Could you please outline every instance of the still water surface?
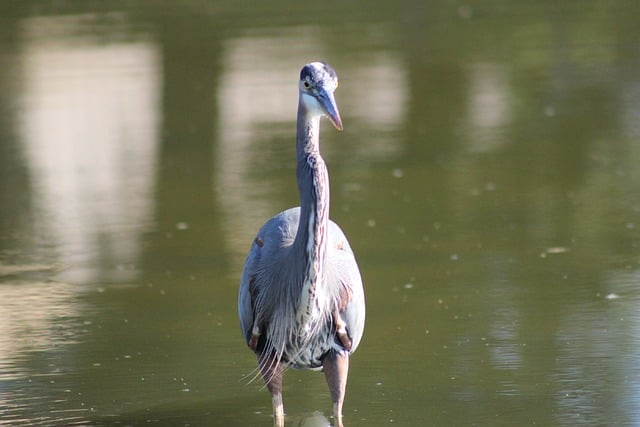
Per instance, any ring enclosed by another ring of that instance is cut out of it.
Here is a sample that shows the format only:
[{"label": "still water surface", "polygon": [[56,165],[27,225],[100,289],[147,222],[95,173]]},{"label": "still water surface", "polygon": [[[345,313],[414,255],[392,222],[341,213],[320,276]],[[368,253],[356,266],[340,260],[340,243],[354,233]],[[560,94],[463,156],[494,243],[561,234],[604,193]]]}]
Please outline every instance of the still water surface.
[{"label": "still water surface", "polygon": [[[638,2],[463,2],[335,4],[274,2],[254,6],[196,1],[139,3],[29,2],[2,6],[0,49],[0,425],[140,425],[267,426],[272,424],[269,394],[250,378],[256,362],[240,336],[236,312],[238,278],[253,234],[266,218],[297,203],[293,144],[298,70],[307,61],[326,58],[336,68],[342,82],[336,94],[345,126],[343,134],[323,126],[322,149],[331,171],[332,217],[345,231],[358,257],[366,288],[368,320],[362,344],[352,361],[345,411],[345,426],[413,425],[546,426],[640,425],[640,31]],[[331,404],[322,374],[290,371],[284,393],[288,425],[321,426],[330,422]]]}]

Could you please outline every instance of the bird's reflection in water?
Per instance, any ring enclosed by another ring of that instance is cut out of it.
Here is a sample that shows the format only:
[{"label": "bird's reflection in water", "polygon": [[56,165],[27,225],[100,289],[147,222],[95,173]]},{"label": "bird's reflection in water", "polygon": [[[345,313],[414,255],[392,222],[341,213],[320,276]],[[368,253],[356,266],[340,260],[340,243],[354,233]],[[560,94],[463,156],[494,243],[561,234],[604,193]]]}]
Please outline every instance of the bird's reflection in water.
[{"label": "bird's reflection in water", "polygon": [[342,423],[337,421],[332,424],[326,416],[321,412],[317,411],[310,414],[305,414],[296,426],[303,427],[330,427],[328,426],[343,427]]},{"label": "bird's reflection in water", "polygon": [[[310,414],[306,414],[302,415],[299,419],[294,420],[290,425],[298,427],[344,427],[342,420],[342,418],[336,419],[332,419],[332,423],[322,412],[317,411]],[[285,423],[283,418],[276,417],[274,420],[274,427],[284,427]]]}]

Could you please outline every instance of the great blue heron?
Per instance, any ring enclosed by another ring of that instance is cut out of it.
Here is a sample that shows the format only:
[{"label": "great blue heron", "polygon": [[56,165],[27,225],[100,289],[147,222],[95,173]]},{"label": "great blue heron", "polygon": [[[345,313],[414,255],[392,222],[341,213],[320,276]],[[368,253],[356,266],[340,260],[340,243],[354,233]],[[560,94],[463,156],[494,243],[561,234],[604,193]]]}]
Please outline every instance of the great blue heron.
[{"label": "great blue heron", "polygon": [[343,232],[329,217],[329,179],[325,163],[319,152],[319,129],[321,116],[326,116],[337,130],[343,130],[342,123],[333,93],[338,84],[336,72],[326,63],[314,62],[304,66],[300,72],[296,138],[297,180],[300,198],[300,206],[283,211],[267,221],[258,232],[251,246],[243,271],[239,293],[238,308],[242,332],[248,345],[257,354],[259,370],[272,396],[273,414],[276,419],[283,419],[282,380],[284,370],[289,367],[324,371],[333,403],[333,413],[340,424],[347,379],[349,356],[358,346],[364,329],[365,309],[364,294],[360,273],[353,253]]}]

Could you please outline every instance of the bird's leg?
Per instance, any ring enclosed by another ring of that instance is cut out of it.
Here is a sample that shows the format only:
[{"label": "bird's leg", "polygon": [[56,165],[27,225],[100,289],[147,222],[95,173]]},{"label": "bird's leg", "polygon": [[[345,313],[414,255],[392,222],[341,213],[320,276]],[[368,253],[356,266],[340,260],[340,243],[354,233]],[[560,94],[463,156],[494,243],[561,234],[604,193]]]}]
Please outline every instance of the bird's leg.
[{"label": "bird's leg", "polygon": [[341,318],[337,309],[335,309],[332,315],[335,327],[336,327],[336,333],[341,343],[346,350],[350,351],[352,347],[352,342],[349,337],[346,328],[346,324]]},{"label": "bird's leg", "polygon": [[349,361],[349,355],[345,352],[339,352],[331,351],[323,358],[323,368],[333,402],[333,415],[337,422],[341,423],[342,413],[342,408],[346,389]]},{"label": "bird's leg", "polygon": [[267,388],[272,396],[273,415],[277,424],[284,420],[284,413],[282,395],[283,371],[282,366],[274,355],[269,356],[259,355],[258,360],[259,367]]}]

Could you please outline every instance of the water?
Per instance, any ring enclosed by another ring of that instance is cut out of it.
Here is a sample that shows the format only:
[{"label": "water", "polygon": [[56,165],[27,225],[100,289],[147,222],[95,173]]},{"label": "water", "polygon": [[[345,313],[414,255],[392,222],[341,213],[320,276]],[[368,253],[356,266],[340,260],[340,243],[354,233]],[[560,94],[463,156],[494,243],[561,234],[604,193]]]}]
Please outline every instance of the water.
[{"label": "water", "polygon": [[[341,134],[323,125],[322,149],[331,171],[332,216],[348,234],[365,280],[368,319],[363,341],[352,361],[345,410],[345,425],[546,425],[640,425],[640,290],[640,79],[638,4],[629,1],[556,4],[552,2],[401,3],[394,6],[281,2],[253,5],[189,1],[142,3],[25,2],[3,9],[0,42],[0,425],[271,425],[270,399],[259,383],[248,384],[256,362],[240,337],[236,311],[237,286],[245,255],[255,231],[271,215],[297,203],[293,149],[297,73],[303,63],[325,58],[337,69],[341,84],[336,95],[346,129]],[[289,371],[284,394],[288,425],[327,425],[332,406],[322,374]]]}]

